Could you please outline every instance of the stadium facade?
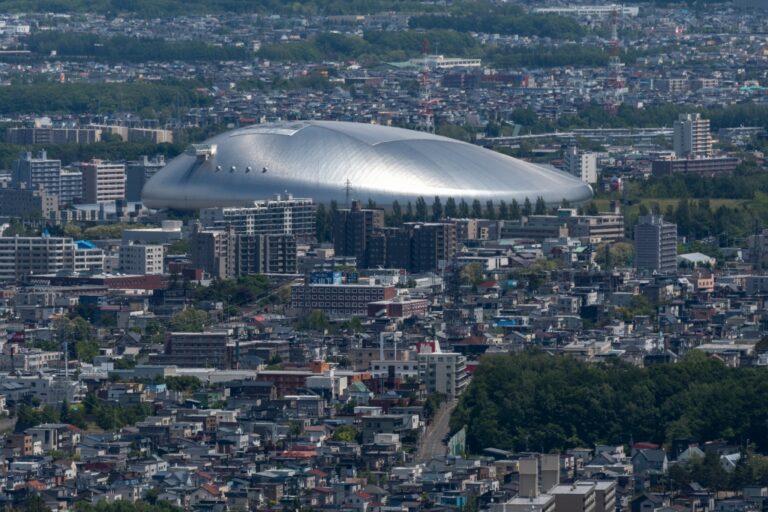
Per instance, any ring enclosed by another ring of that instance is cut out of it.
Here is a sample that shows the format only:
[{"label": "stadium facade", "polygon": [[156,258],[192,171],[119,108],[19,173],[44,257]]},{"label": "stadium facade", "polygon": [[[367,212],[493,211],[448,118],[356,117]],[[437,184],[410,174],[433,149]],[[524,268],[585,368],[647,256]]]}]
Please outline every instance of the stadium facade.
[{"label": "stadium facade", "polygon": [[218,135],[201,144],[192,145],[148,181],[143,191],[143,203],[150,208],[192,209],[240,205],[287,191],[298,197],[312,197],[316,202],[344,201],[349,188],[353,197],[366,201],[372,199],[381,205],[414,200],[421,195],[429,201],[435,197],[471,200],[517,201],[521,204],[527,196],[533,203],[540,195],[549,204],[558,204],[564,199],[576,205],[592,198],[591,186],[564,172],[522,161],[482,147],[427,133],[377,125],[329,121],[299,121],[248,126]]}]

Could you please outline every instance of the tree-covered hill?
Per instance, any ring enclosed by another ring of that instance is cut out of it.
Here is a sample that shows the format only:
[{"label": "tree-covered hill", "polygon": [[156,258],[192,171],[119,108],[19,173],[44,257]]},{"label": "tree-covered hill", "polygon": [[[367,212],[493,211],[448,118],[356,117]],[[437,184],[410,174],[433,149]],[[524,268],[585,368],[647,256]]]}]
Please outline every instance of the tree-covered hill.
[{"label": "tree-covered hill", "polygon": [[760,450],[768,449],[768,372],[759,368],[729,368],[695,351],[678,364],[660,365],[642,369],[618,362],[596,365],[583,363],[573,358],[536,353],[489,356],[484,357],[469,387],[462,397],[451,419],[453,432],[466,425],[468,447],[473,453],[488,447],[518,450],[549,450],[606,443],[627,444],[630,440],[663,443],[678,438],[694,437],[701,441],[724,438],[737,443],[754,442]]}]

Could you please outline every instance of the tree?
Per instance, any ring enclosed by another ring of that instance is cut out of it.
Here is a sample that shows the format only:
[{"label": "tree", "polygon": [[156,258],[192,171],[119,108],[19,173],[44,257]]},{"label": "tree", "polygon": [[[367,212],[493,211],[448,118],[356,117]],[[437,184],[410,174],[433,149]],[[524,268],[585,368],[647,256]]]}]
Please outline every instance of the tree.
[{"label": "tree", "polygon": [[449,197],[446,202],[445,209],[445,218],[456,218],[458,214],[458,208],[455,200],[453,197]]},{"label": "tree", "polygon": [[328,222],[327,210],[324,203],[320,203],[317,208],[316,213],[316,237],[319,242],[326,242],[331,240],[332,236]]},{"label": "tree", "polygon": [[404,217],[404,222],[410,222],[414,220],[414,213],[412,204],[409,200],[407,203],[406,210]]},{"label": "tree", "polygon": [[536,201],[536,203],[534,213],[536,215],[545,215],[547,212],[547,208],[546,203],[543,197],[539,196]]},{"label": "tree", "polygon": [[493,200],[489,200],[486,202],[485,215],[484,213],[485,218],[492,220],[496,220],[496,213],[494,205]]},{"label": "tree", "polygon": [[517,220],[521,218],[521,213],[520,208],[518,202],[514,199],[513,199],[510,206],[509,219],[513,220]]},{"label": "tree", "polygon": [[[524,450],[526,446],[542,446],[545,451],[586,444],[623,442],[627,435],[661,444],[671,442],[674,436],[689,434],[703,442],[721,438],[738,443],[740,439],[754,440],[760,450],[768,445],[764,432],[768,404],[762,404],[759,390],[768,387],[768,375],[753,368],[730,368],[698,351],[691,351],[676,364],[661,364],[640,368],[617,361],[601,365],[586,364],[573,358],[534,352],[500,356],[490,355],[483,357],[470,385],[463,394],[451,420],[451,432],[466,426],[468,447],[473,452],[488,446],[498,446],[504,449]],[[722,489],[729,485],[712,463],[702,467],[695,480]],[[539,406],[548,403],[545,411]]]},{"label": "tree", "polygon": [[432,221],[436,222],[440,221],[443,217],[443,207],[439,196],[435,196],[434,201],[432,205]]},{"label": "tree", "polygon": [[526,217],[531,215],[533,211],[531,202],[530,201],[528,197],[525,197],[524,203],[522,208],[521,215]]},{"label": "tree", "polygon": [[398,201],[396,199],[392,204],[391,225],[396,227],[401,225],[403,222],[403,216],[401,207]]},{"label": "tree", "polygon": [[168,254],[179,255],[184,255],[188,253],[190,248],[189,245],[189,239],[181,239],[175,241],[168,246]]},{"label": "tree", "polygon": [[40,413],[29,404],[21,403],[17,408],[16,412],[17,420],[15,427],[15,432],[18,433],[22,432],[28,428],[36,426],[42,422]]},{"label": "tree", "polygon": [[87,363],[92,363],[94,359],[99,353],[99,343],[93,340],[81,340],[74,343],[75,351],[75,356],[77,360]]},{"label": "tree", "polygon": [[334,441],[345,442],[355,442],[358,436],[358,431],[354,426],[348,425],[341,425],[334,430],[332,438]]},{"label": "tree", "polygon": [[460,272],[460,277],[462,284],[469,285],[477,285],[482,282],[483,276],[483,268],[481,263],[477,262],[473,262],[468,264],[464,266]]},{"label": "tree", "polygon": [[415,211],[416,213],[416,221],[426,222],[428,217],[427,206],[426,202],[422,196],[419,196],[416,201]]},{"label": "tree", "polygon": [[460,201],[458,208],[458,217],[461,218],[465,218],[463,219],[469,218],[470,214],[469,211],[469,207],[465,200],[462,198]]},{"label": "tree", "polygon": [[194,308],[188,308],[173,315],[170,320],[169,325],[170,330],[174,332],[202,332],[204,329],[209,319],[209,316],[207,312]]},{"label": "tree", "polygon": [[189,393],[195,392],[202,387],[202,382],[197,378],[193,376],[179,376],[177,377],[171,376],[165,378],[164,381],[168,389],[172,391],[177,391]]},{"label": "tree", "polygon": [[471,217],[474,218],[482,218],[483,216],[482,207],[481,202],[477,199],[475,199],[472,204]]},{"label": "tree", "polygon": [[299,321],[298,327],[301,329],[305,329],[323,332],[330,328],[330,321],[325,313],[320,310],[313,310],[306,316]]},{"label": "tree", "polygon": [[23,505],[20,509],[24,512],[50,512],[51,510],[46,504],[44,499],[39,495],[30,493],[24,498]]},{"label": "tree", "polygon": [[505,220],[509,219],[509,209],[507,204],[505,200],[501,200],[499,204],[499,208],[498,217],[501,220]]}]

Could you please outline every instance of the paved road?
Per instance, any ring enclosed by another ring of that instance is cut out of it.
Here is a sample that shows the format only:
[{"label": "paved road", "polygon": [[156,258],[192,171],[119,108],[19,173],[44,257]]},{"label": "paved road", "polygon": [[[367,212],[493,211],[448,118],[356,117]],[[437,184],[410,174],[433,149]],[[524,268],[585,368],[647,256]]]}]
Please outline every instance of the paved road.
[{"label": "paved road", "polygon": [[446,453],[446,446],[443,442],[443,438],[449,433],[449,423],[450,415],[457,405],[458,401],[450,401],[442,404],[436,413],[431,424],[427,428],[425,432],[421,437],[416,457],[416,462],[427,462],[434,458],[442,458]]}]

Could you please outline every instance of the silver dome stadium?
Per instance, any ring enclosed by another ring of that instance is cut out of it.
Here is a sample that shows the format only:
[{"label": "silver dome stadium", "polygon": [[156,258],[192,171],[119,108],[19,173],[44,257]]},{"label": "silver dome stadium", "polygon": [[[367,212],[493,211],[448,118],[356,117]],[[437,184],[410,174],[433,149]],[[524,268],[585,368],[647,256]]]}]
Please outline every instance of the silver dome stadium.
[{"label": "silver dome stadium", "polygon": [[558,204],[564,199],[576,205],[592,198],[592,188],[569,174],[529,163],[474,145],[427,133],[377,125],[329,121],[299,121],[248,126],[215,136],[202,144],[193,144],[149,180],[142,193],[144,205],[151,208],[193,209],[222,206],[235,206],[287,192],[297,197],[310,197],[319,202],[344,199],[347,183],[354,197],[364,201],[371,199],[382,205],[390,204],[395,200],[403,202],[422,196],[429,202],[434,197],[487,201],[516,200],[521,204],[527,196],[533,203],[540,195],[549,204]]}]

